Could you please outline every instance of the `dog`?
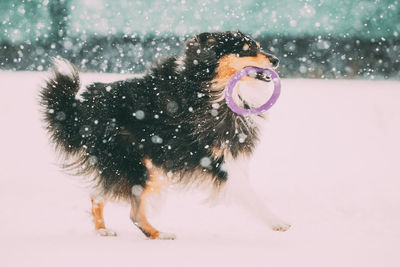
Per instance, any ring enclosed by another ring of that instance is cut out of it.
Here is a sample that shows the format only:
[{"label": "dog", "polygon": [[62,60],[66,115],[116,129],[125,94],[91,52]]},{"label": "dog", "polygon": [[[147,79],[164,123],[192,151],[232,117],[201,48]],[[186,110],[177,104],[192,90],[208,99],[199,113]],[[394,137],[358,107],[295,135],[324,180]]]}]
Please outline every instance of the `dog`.
[{"label": "dog", "polygon": [[[232,75],[246,66],[254,66],[264,68],[277,68],[279,61],[276,57],[262,50],[259,43],[239,31],[200,33],[185,42],[183,55],[167,57],[156,63],[142,76],[108,83],[92,83],[79,95],[80,81],[77,68],[64,59],[55,59],[50,77],[41,91],[41,102],[45,124],[51,140],[66,158],[69,163],[62,166],[79,175],[85,175],[93,178],[94,189],[91,198],[95,229],[101,236],[117,235],[105,226],[103,215],[104,200],[109,198],[127,200],[131,203],[130,220],[150,239],[176,239],[174,234],[159,231],[150,224],[146,216],[146,200],[150,195],[163,189],[167,180],[175,183],[190,184],[211,183],[217,192],[226,187],[245,205],[257,208],[266,224],[276,231],[285,231],[291,226],[276,218],[252,191],[247,178],[248,162],[258,141],[259,131],[258,120],[263,119],[263,114],[252,117],[239,116],[228,108],[224,100],[225,88]],[[257,77],[245,77],[239,82],[242,86],[235,94],[234,98],[241,107],[248,108],[255,106],[261,97],[257,92],[269,80],[261,80]]]}]

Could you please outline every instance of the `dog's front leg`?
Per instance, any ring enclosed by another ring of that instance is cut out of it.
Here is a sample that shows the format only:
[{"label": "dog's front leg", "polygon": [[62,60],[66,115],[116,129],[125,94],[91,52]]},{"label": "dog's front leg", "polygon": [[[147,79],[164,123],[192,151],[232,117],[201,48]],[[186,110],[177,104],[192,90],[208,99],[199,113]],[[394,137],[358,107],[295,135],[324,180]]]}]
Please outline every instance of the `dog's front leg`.
[{"label": "dog's front leg", "polygon": [[246,211],[250,212],[275,231],[285,231],[289,229],[291,225],[278,218],[260,198],[253,189],[250,183],[248,172],[249,162],[247,158],[233,159],[235,160],[226,161],[225,166],[228,173],[227,188],[227,193],[232,197],[234,201],[241,205]]},{"label": "dog's front leg", "polygon": [[91,210],[93,218],[93,220],[95,228],[97,234],[101,236],[115,236],[118,234],[112,230],[108,228],[106,228],[103,215],[103,211],[105,203],[105,199],[98,194],[94,193],[90,196],[91,198],[92,208]]}]

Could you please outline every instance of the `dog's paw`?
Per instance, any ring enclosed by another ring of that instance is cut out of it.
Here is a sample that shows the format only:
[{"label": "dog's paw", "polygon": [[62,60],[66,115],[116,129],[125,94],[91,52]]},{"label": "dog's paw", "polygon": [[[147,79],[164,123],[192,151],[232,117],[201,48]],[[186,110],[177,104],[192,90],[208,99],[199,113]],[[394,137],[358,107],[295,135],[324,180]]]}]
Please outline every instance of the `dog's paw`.
[{"label": "dog's paw", "polygon": [[266,213],[264,219],[267,224],[273,231],[284,232],[288,230],[291,226],[291,225],[283,220],[276,216],[271,213]]},{"label": "dog's paw", "polygon": [[278,223],[280,224],[276,224],[272,226],[272,230],[280,232],[284,232],[288,230],[291,226],[291,225],[284,223]]},{"label": "dog's paw", "polygon": [[161,240],[174,240],[176,239],[176,235],[172,233],[169,233],[159,232],[158,236],[152,239]]},{"label": "dog's paw", "polygon": [[117,236],[117,233],[114,231],[110,229],[105,228],[101,228],[101,229],[96,230],[96,234],[100,236]]}]

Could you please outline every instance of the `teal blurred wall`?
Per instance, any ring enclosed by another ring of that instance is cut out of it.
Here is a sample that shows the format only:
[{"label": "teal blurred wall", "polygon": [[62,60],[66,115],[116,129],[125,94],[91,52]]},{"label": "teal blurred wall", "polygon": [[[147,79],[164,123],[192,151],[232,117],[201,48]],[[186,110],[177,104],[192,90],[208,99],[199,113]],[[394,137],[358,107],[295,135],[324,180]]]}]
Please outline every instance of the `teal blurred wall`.
[{"label": "teal blurred wall", "polygon": [[282,77],[333,78],[400,79],[400,0],[365,0],[361,1],[343,0],[330,1],[322,0],[276,0],[272,1],[250,0],[206,0],[200,1],[186,0],[0,0],[0,69],[17,70],[45,70],[50,66],[52,58],[59,56],[69,59],[82,70],[101,72],[141,72],[148,68],[155,59],[173,54],[182,54],[182,44],[187,37],[200,32],[238,29],[255,37],[264,49],[278,56],[281,61],[279,72]]},{"label": "teal blurred wall", "polygon": [[[57,0],[65,3],[67,10],[66,24],[69,36],[121,34],[173,33],[179,35],[191,34],[203,31],[209,31],[239,29],[256,37],[261,35],[278,36],[305,36],[330,35],[336,37],[361,38],[399,38],[400,28],[400,1],[386,0],[369,0],[363,1],[341,0],[334,1],[314,0],[281,0],[277,1],[243,0],[224,1],[220,0],[205,0],[201,1],[179,0],[152,0],[147,1],[123,0]],[[55,0],[0,0],[0,40],[19,41],[25,40],[46,39],[53,27],[49,13],[49,6]]]}]

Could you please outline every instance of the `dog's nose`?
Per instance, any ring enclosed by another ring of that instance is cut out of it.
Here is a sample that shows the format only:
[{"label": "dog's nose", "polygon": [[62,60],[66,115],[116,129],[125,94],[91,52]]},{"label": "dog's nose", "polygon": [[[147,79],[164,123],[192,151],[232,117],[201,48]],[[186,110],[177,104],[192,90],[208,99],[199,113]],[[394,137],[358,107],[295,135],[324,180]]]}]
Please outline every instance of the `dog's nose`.
[{"label": "dog's nose", "polygon": [[279,64],[279,59],[275,56],[271,54],[263,52],[260,52],[266,57],[267,57],[273,68],[277,68]]},{"label": "dog's nose", "polygon": [[278,67],[279,63],[279,59],[277,57],[270,55],[268,58],[270,62],[274,68]]}]

